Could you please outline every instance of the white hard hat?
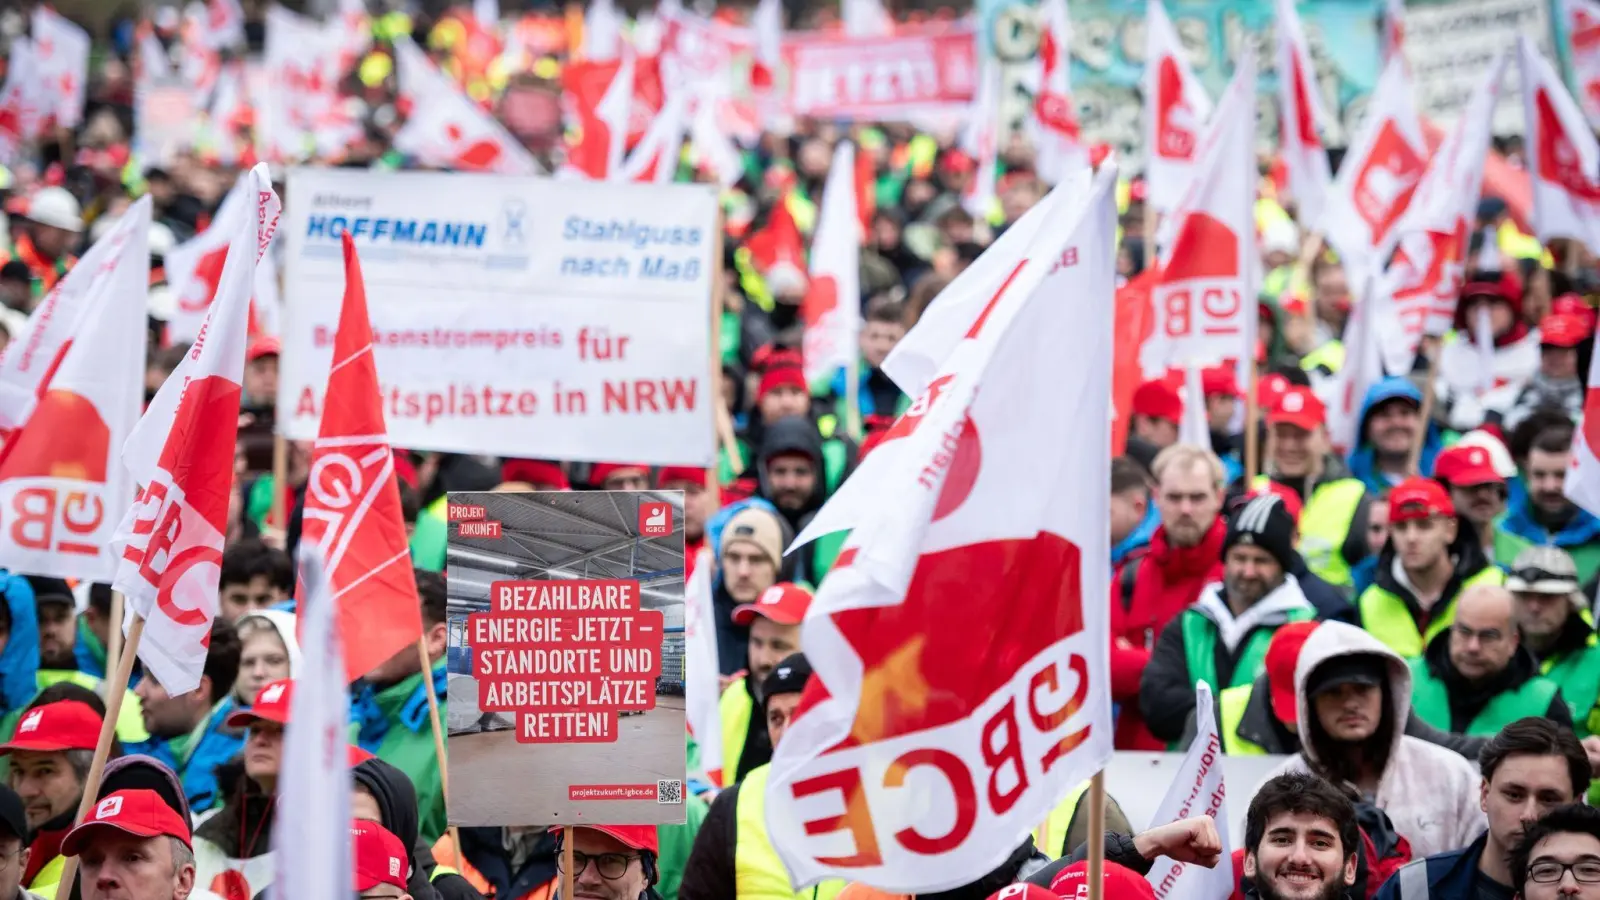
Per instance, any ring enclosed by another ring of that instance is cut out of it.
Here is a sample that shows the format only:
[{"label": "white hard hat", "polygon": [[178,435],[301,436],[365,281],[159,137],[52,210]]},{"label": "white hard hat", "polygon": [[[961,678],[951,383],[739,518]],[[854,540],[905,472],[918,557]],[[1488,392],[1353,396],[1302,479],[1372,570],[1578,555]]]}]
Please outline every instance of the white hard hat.
[{"label": "white hard hat", "polygon": [[176,243],[175,235],[167,225],[159,222],[154,222],[149,226],[147,241],[149,254],[153,257],[163,257],[172,250]]},{"label": "white hard hat", "polygon": [[176,299],[171,288],[166,285],[158,285],[148,290],[147,309],[148,316],[163,322],[169,322],[176,310]]},{"label": "white hard hat", "polygon": [[46,187],[34,194],[29,200],[27,218],[35,223],[60,229],[74,233],[81,233],[83,229],[80,204],[66,189],[58,187]]}]

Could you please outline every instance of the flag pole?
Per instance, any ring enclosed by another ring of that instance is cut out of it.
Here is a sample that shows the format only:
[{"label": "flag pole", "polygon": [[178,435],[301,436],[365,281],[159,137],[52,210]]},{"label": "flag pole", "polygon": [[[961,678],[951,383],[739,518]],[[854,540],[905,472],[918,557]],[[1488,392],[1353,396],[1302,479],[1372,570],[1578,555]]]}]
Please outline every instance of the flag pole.
[{"label": "flag pole", "polygon": [[[145,623],[144,616],[135,615],[128,629],[128,634],[115,670],[109,683],[105,699],[106,711],[90,769],[85,779],[82,796],[74,820],[75,824],[82,822],[95,805],[119,716]],[[67,856],[58,889],[58,897],[70,897],[78,866],[78,856]],[[118,591],[114,596],[114,605],[121,595]],[[120,631],[121,624],[117,622],[112,626]]]},{"label": "flag pole", "polygon": [[273,447],[273,487],[268,521],[281,537],[282,543],[281,549],[287,549],[286,541],[287,529],[285,514],[284,494],[287,484],[288,447],[285,437],[280,433],[275,433]]},{"label": "flag pole", "polygon": [[[446,745],[436,690],[431,672],[432,663],[429,657],[424,636],[419,635],[416,645],[419,656],[420,670],[427,700],[434,744],[439,765],[440,785],[448,816],[449,802],[448,773]],[[447,825],[455,858],[454,866],[458,871],[463,870],[462,846],[458,826]]]},{"label": "flag pole", "polygon": [[561,890],[560,897],[565,900],[574,896],[574,850],[573,846],[574,834],[573,826],[563,826],[561,861]]},{"label": "flag pole", "polygon": [[859,442],[862,438],[862,420],[860,412],[860,387],[859,382],[861,361],[858,349],[853,354],[848,368],[846,386],[846,418],[845,425],[847,433],[852,440]]},{"label": "flag pole", "polygon": [[[1427,362],[1419,415],[1422,432],[1413,444],[1409,453],[1406,471],[1412,474],[1420,474],[1420,459],[1427,439],[1436,400],[1435,378],[1436,374],[1436,351],[1425,351],[1422,354]],[[1424,335],[1423,341],[1425,347],[1428,336]]]},{"label": "flag pole", "polygon": [[1245,484],[1247,493],[1260,471],[1260,449],[1258,391],[1258,381],[1259,375],[1257,366],[1253,361],[1249,367],[1249,375],[1247,387],[1244,443],[1245,465]]},{"label": "flag pole", "polygon": [[1104,770],[1096,773],[1091,779],[1088,797],[1090,818],[1088,841],[1088,868],[1089,900],[1100,900],[1104,897],[1103,880],[1105,845],[1104,835],[1106,810],[1104,780]]},{"label": "flag pole", "polygon": [[123,645],[122,621],[124,614],[124,597],[121,591],[113,590],[110,610],[106,660],[105,665],[107,674],[115,671],[118,667]]}]

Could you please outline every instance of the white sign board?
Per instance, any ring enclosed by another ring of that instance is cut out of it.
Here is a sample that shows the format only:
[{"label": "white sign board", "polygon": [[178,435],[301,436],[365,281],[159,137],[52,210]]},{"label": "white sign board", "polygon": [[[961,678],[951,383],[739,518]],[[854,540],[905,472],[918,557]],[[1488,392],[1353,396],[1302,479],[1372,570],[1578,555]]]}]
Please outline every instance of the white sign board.
[{"label": "white sign board", "polygon": [[373,326],[373,343],[390,440],[396,446],[424,450],[577,460],[624,460],[655,464],[707,465],[713,458],[710,327],[717,208],[715,193],[706,186],[613,184],[457,173],[393,173],[300,169],[290,172],[284,228],[287,250],[278,423],[287,438],[315,439],[344,287],[340,235],[350,232],[358,249]]},{"label": "white sign board", "polygon": [[[1416,81],[1418,109],[1423,118],[1448,131],[1465,108],[1472,93],[1496,58],[1513,47],[1517,34],[1526,34],[1549,57],[1551,50],[1549,11],[1546,0],[1453,0],[1449,2],[1407,4],[1404,51]],[[1521,135],[1525,127],[1520,90],[1520,73],[1515,65],[1508,67],[1492,123],[1495,135]]]}]

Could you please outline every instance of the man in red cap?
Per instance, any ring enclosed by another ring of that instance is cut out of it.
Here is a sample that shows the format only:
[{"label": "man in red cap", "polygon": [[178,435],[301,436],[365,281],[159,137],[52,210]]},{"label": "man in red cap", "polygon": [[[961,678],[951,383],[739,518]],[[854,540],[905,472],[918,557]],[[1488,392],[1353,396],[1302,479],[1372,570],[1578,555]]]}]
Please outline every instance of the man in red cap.
[{"label": "man in red cap", "polygon": [[357,818],[351,823],[353,888],[359,900],[412,900],[406,888],[411,865],[411,855],[399,838],[375,821]]},{"label": "man in red cap", "polygon": [[[1453,429],[1464,433],[1503,418],[1540,365],[1539,332],[1531,330],[1522,315],[1523,284],[1510,268],[1500,272],[1480,272],[1462,289],[1454,324],[1459,339],[1444,344],[1439,352],[1436,400],[1443,419]],[[1492,345],[1490,371],[1485,372],[1484,353],[1478,343],[1478,326],[1486,310]]]},{"label": "man in red cap", "polygon": [[1479,584],[1503,585],[1504,571],[1493,565],[1475,540],[1466,539],[1458,524],[1455,507],[1445,489],[1435,480],[1413,476],[1397,485],[1389,494],[1390,539],[1380,555],[1374,581],[1357,600],[1357,616],[1360,626],[1405,659],[1421,656],[1426,643],[1453,623],[1455,602],[1462,591]]},{"label": "man in red cap", "polygon": [[278,390],[280,343],[277,337],[263,336],[255,339],[247,348],[246,361],[242,382],[245,406],[270,410],[274,407]]},{"label": "man in red cap", "polygon": [[67,835],[62,848],[65,854],[79,856],[80,866],[78,880],[84,900],[186,900],[194,889],[195,871],[188,823],[153,790],[131,789],[112,793],[98,801],[83,822]]},{"label": "man in red cap", "polygon": [[[657,829],[653,826],[584,825],[572,829],[573,851],[573,884],[576,897],[594,900],[660,900],[653,887],[659,879],[657,860],[659,849]],[[564,865],[564,852],[558,851],[558,864]]]},{"label": "man in red cap", "polygon": [[1183,414],[1183,401],[1176,387],[1164,379],[1155,379],[1139,384],[1132,398],[1130,421],[1130,442],[1140,441],[1152,448],[1152,454],[1176,443]]},{"label": "man in red cap", "polygon": [[1435,460],[1434,477],[1449,491],[1451,500],[1461,520],[1470,524],[1484,552],[1493,557],[1495,542],[1495,520],[1505,511],[1508,493],[1505,479],[1495,470],[1488,449],[1473,445],[1457,445],[1440,453]]},{"label": "man in red cap", "polygon": [[1352,476],[1342,460],[1330,450],[1325,423],[1326,409],[1309,387],[1291,386],[1278,395],[1266,415],[1268,430],[1264,472],[1250,488],[1258,491],[1270,481],[1287,487],[1301,499],[1298,548],[1309,570],[1329,583],[1347,590],[1351,584],[1351,568],[1367,555],[1365,528],[1370,512],[1370,499],[1363,483]]},{"label": "man in red cap", "polygon": [[1520,393],[1499,424],[1506,433],[1513,432],[1535,409],[1559,409],[1575,420],[1581,417],[1585,393],[1584,373],[1580,367],[1580,346],[1594,335],[1593,321],[1572,313],[1557,313],[1546,316],[1539,324],[1540,345],[1539,368]]},{"label": "man in red cap", "polygon": [[27,823],[33,834],[28,860],[23,870],[23,882],[30,890],[47,896],[53,893],[66,863],[60,847],[73,824],[101,730],[102,716],[92,707],[81,701],[61,700],[24,711],[10,742],[0,747],[0,752],[10,756],[9,784],[23,800]]},{"label": "man in red cap", "polygon": [[685,579],[692,575],[695,556],[705,544],[705,525],[715,511],[716,494],[708,488],[708,471],[702,467],[669,466],[661,468],[657,477],[658,487],[663,490],[680,490],[684,492]]},{"label": "man in red cap", "polygon": [[803,586],[788,582],[780,582],[765,590],[756,602],[738,605],[731,614],[735,625],[748,628],[748,672],[735,678],[721,694],[720,705],[724,783],[729,784],[739,781],[751,770],[770,762],[772,753],[760,687],[776,666],[789,655],[800,651],[800,629],[813,594]]},{"label": "man in red cap", "polygon": [[589,482],[596,490],[621,491],[640,491],[649,489],[649,466],[641,463],[611,463],[595,463],[590,469]]}]

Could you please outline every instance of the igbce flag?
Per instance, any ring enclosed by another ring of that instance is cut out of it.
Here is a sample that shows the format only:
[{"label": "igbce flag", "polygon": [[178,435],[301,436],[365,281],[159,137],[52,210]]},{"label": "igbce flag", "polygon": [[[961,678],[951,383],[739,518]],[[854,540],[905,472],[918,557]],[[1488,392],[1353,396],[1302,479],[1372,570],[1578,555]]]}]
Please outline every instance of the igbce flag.
[{"label": "igbce flag", "polygon": [[[940,891],[967,883],[1005,860],[1070,789],[1101,769],[1112,753],[1108,664],[1106,534],[1116,165],[1102,165],[1088,194],[1060,199],[1002,287],[975,316],[931,383],[796,542],[853,528],[804,625],[803,641],[816,674],[773,761],[767,796],[768,835],[798,887],[839,876],[901,894]],[[983,623],[983,641],[973,641],[975,621]],[[1051,408],[1049,417],[1023,413]]]},{"label": "igbce flag", "polygon": [[372,333],[359,261],[349,231],[343,237],[346,284],[318,436],[312,453],[306,494],[302,543],[316,546],[327,567],[349,678],[354,681],[422,636],[420,610],[391,448],[387,436],[372,345]]},{"label": "igbce flag", "polygon": [[194,345],[160,389],[123,447],[124,461],[140,492],[112,538],[119,558],[112,585],[126,595],[128,616],[142,616],[146,624],[137,654],[160,684],[173,696],[197,688],[207,653],[210,627],[215,614],[222,552],[232,481],[252,287],[256,265],[277,227],[281,207],[264,163],[248,172],[249,212],[233,232],[213,303]]},{"label": "igbce flag", "polygon": [[857,215],[854,179],[854,146],[847,141],[838,144],[822,195],[821,206],[811,250],[810,282],[800,312],[805,325],[803,336],[803,362],[807,383],[829,380],[840,367],[848,367],[859,351],[856,338],[860,327],[860,293],[859,280],[860,228]]},{"label": "igbce flag", "polygon": [[1526,121],[1527,166],[1532,184],[1537,236],[1543,242],[1557,237],[1580,240],[1592,250],[1600,246],[1600,164],[1600,146],[1576,102],[1567,91],[1557,72],[1524,34],[1517,42]]},{"label": "igbce flag", "polygon": [[1591,360],[1583,409],[1582,426],[1576,435],[1572,449],[1572,467],[1564,481],[1564,494],[1571,501],[1592,514],[1600,514],[1600,354],[1596,354]]},{"label": "igbce flag", "polygon": [[1210,98],[1187,62],[1182,45],[1161,0],[1150,0],[1146,8],[1147,56],[1142,88],[1146,108],[1147,202],[1163,213],[1172,208],[1183,193],[1198,159],[1197,152],[1204,127],[1211,113]]},{"label": "igbce flag", "polygon": [[1277,0],[1277,61],[1281,112],[1280,131],[1280,146],[1299,220],[1303,225],[1312,226],[1320,220],[1331,180],[1330,165],[1318,132],[1319,124],[1324,118],[1316,86],[1315,70],[1294,0]]},{"label": "igbce flag", "polygon": [[[0,565],[15,572],[62,578],[111,579],[117,564],[110,546],[112,533],[131,503],[134,487],[123,464],[121,448],[139,418],[145,363],[145,330],[149,267],[147,243],[152,201],[147,196],[136,202],[66,278],[78,302],[70,311],[82,311],[78,335],[61,343],[55,359],[35,359],[34,367],[54,369],[38,380],[38,403],[0,451],[0,513],[6,525],[0,544]],[[30,332],[46,338],[52,330],[49,322],[34,321]],[[12,344],[15,357],[35,352],[31,346]],[[8,361],[0,361],[0,370],[12,374]],[[45,302],[60,304],[60,292]]]}]

